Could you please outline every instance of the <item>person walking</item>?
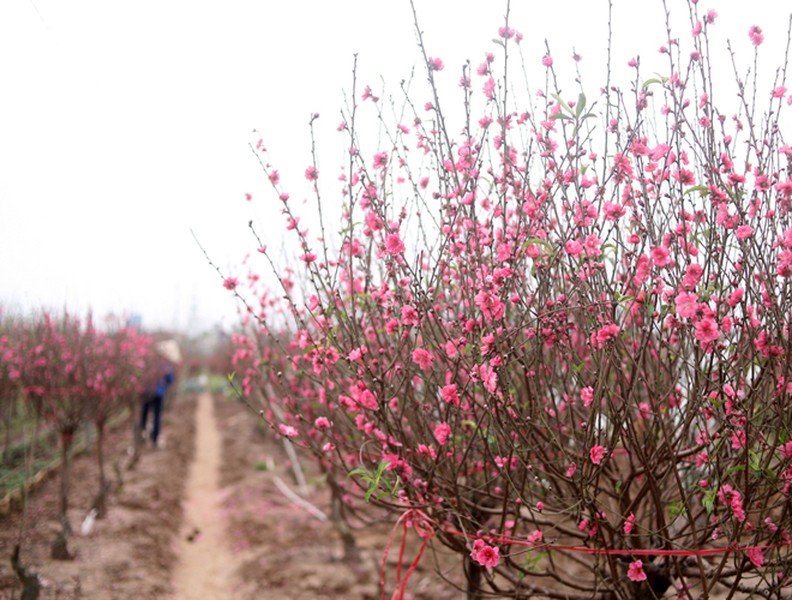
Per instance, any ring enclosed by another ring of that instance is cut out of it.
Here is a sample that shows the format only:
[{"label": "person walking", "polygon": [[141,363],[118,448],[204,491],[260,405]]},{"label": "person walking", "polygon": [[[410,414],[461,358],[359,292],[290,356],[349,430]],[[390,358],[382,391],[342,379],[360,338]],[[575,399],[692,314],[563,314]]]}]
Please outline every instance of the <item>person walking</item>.
[{"label": "person walking", "polygon": [[168,390],[175,380],[175,372],[174,365],[178,364],[181,360],[179,349],[174,340],[168,340],[157,345],[157,352],[163,360],[150,384],[143,392],[140,428],[141,432],[145,437],[149,411],[152,413],[152,427],[150,437],[151,442],[154,447],[158,447],[161,428],[161,417],[164,403]]},{"label": "person walking", "polygon": [[152,412],[152,427],[150,437],[153,446],[158,447],[161,424],[161,415],[166,394],[169,388],[175,380],[175,373],[171,364],[167,363],[163,366],[163,371],[155,384],[145,390],[143,394],[143,401],[141,415],[141,431],[145,437],[149,411]]}]

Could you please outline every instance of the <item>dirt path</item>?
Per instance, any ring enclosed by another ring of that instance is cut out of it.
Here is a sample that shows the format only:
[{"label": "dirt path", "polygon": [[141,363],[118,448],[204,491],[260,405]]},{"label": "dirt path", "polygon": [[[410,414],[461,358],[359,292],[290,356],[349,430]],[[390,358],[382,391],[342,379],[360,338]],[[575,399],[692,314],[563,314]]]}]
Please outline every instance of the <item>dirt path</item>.
[{"label": "dirt path", "polygon": [[222,450],[221,438],[215,417],[213,399],[209,393],[202,393],[197,400],[196,423],[196,449],[194,461],[190,467],[185,493],[184,510],[184,522],[177,546],[178,560],[173,576],[174,598],[181,600],[218,600],[231,597],[234,564],[225,530],[225,520],[220,510],[220,497],[219,474]]}]

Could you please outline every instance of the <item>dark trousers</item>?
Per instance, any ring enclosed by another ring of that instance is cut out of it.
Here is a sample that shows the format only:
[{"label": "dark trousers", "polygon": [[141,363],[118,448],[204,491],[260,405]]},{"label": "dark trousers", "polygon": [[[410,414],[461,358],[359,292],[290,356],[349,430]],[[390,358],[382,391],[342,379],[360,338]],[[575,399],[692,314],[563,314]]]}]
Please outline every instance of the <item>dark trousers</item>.
[{"label": "dark trousers", "polygon": [[145,431],[149,410],[153,411],[153,426],[151,436],[152,442],[156,445],[160,430],[162,408],[163,406],[163,396],[155,394],[145,395],[142,406],[141,423],[141,431]]}]

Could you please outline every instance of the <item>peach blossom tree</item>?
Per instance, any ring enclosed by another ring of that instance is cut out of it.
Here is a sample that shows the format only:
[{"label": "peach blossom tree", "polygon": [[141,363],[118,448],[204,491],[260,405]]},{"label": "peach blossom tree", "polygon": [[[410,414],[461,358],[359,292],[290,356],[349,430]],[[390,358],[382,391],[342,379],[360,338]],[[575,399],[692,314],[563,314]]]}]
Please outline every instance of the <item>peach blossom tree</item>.
[{"label": "peach blossom tree", "polygon": [[[252,146],[299,251],[295,264],[281,265],[261,241],[247,283],[226,276],[223,284],[246,304],[248,316],[235,359],[236,379],[244,396],[256,399],[276,434],[287,437],[334,477],[345,516],[366,515],[384,508],[416,535],[422,547],[439,543],[457,553],[465,571],[467,597],[654,598],[673,589],[680,598],[706,598],[723,591],[772,598],[788,597],[792,522],[792,150],[783,137],[792,99],[785,86],[785,58],[770,88],[740,74],[735,53],[709,47],[708,35],[718,15],[689,2],[690,30],[676,38],[668,20],[664,74],[648,77],[637,57],[609,66],[607,85],[563,91],[550,45],[542,56],[523,58],[523,73],[541,72],[544,86],[525,99],[513,74],[522,36],[507,18],[481,62],[452,76],[416,27],[427,79],[426,99],[384,100],[356,80],[339,131],[349,149],[340,183],[327,182],[314,154],[305,171],[318,205],[310,231],[261,141]],[[728,110],[716,104],[721,77],[737,82],[737,104]],[[462,111],[447,110],[439,92],[450,78],[458,82]],[[344,201],[339,223],[333,222],[320,193],[332,190]],[[738,46],[760,53],[762,29],[754,24]],[[411,570],[382,586],[402,595]],[[377,126],[385,142],[373,147],[365,130]],[[262,288],[264,270],[274,273],[279,290]]]}]

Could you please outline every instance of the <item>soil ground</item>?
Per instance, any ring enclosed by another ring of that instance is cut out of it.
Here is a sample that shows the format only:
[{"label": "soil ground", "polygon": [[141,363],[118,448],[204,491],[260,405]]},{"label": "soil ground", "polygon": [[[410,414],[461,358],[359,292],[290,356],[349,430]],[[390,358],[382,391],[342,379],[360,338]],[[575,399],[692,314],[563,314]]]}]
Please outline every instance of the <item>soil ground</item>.
[{"label": "soil ground", "polygon": [[[21,588],[9,562],[14,545],[21,541],[21,559],[26,566],[39,574],[44,583],[40,598],[160,599],[171,593],[171,572],[177,557],[173,542],[181,521],[181,502],[187,470],[193,454],[195,400],[187,397],[176,399],[168,408],[164,421],[164,448],[145,450],[134,470],[122,471],[123,485],[110,496],[107,518],[95,522],[89,535],[80,534],[81,525],[89,511],[98,488],[98,468],[93,454],[83,454],[74,459],[69,516],[73,532],[68,545],[76,558],[71,561],[52,561],[49,556],[51,544],[58,529],[59,475],[52,477],[30,496],[24,511],[18,511],[0,519],[0,599],[19,598]],[[113,472],[112,464],[125,462],[131,441],[130,427],[122,427],[110,433],[107,440],[109,472]]]},{"label": "soil ground", "polygon": [[[57,517],[59,477],[53,477],[28,498],[26,509],[0,519],[0,600],[19,598],[22,590],[8,560],[24,526],[21,538],[23,563],[45,580],[41,599],[171,599],[184,600],[379,599],[379,567],[391,528],[382,524],[355,532],[361,553],[359,562],[343,562],[341,540],[330,523],[321,521],[286,497],[275,481],[297,490],[281,442],[273,439],[259,421],[238,401],[201,394],[177,397],[166,409],[163,426],[164,448],[147,448],[133,471],[123,471],[124,485],[111,495],[107,517],[96,522],[90,534],[82,536],[79,528],[90,508],[98,485],[98,470],[94,456],[84,453],[74,460],[69,516],[74,531],[69,544],[76,557],[74,561],[54,561],[49,558],[50,545],[59,526]],[[428,551],[409,583],[406,599],[423,600],[461,598],[460,592],[435,576],[433,556]],[[131,441],[127,426],[107,436],[109,462],[124,461]],[[307,501],[329,515],[329,495],[306,464],[310,493]],[[385,565],[389,583],[393,580],[398,552],[398,537]],[[412,543],[405,560],[408,565],[416,548]]]}]

